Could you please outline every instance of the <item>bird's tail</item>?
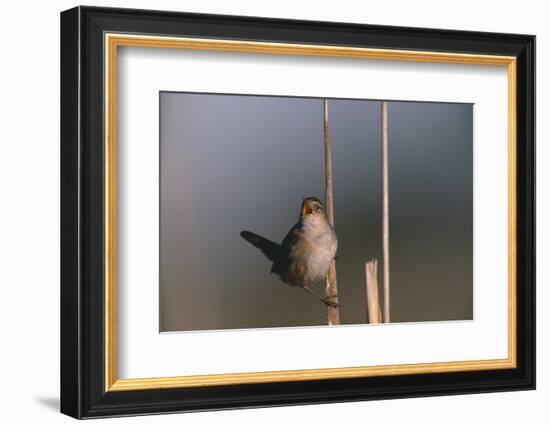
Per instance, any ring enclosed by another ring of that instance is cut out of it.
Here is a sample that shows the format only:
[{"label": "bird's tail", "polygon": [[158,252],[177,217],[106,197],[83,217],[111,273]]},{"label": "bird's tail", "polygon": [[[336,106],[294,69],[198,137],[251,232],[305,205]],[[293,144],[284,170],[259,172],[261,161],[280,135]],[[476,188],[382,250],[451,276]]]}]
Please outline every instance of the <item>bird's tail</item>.
[{"label": "bird's tail", "polygon": [[244,239],[259,249],[269,260],[273,262],[279,255],[280,245],[250,231],[242,231],[240,234],[243,239]]}]

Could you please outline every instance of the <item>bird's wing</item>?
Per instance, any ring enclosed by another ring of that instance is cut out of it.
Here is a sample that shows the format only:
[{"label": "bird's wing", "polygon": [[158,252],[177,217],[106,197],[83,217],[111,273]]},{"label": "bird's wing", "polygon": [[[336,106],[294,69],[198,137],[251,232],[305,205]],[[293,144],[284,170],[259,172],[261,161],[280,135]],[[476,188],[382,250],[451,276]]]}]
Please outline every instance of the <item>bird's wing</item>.
[{"label": "bird's wing", "polygon": [[297,222],[289,231],[281,243],[280,248],[280,253],[278,261],[274,262],[271,272],[279,275],[283,282],[288,283],[289,276],[288,275],[290,270],[289,268],[292,263],[292,249],[298,241],[302,228],[301,223]]},{"label": "bird's wing", "polygon": [[277,260],[280,254],[281,245],[280,245],[252,232],[248,231],[242,231],[240,234],[243,238],[256,247],[272,262]]},{"label": "bird's wing", "polygon": [[285,252],[290,252],[290,248],[295,245],[300,236],[300,234],[302,230],[302,226],[300,222],[298,222],[291,228],[281,243],[281,246]]}]

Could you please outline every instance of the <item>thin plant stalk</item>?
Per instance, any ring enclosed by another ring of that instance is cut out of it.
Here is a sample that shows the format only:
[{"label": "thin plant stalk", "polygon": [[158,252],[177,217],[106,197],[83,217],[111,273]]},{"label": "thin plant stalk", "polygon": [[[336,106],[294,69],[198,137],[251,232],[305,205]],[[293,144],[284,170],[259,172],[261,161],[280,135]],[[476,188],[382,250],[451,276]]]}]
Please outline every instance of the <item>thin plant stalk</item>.
[{"label": "thin plant stalk", "polygon": [[365,265],[366,284],[367,300],[367,315],[368,323],[378,324],[382,322],[382,315],[379,302],[379,296],[377,275],[378,259],[369,260]]},{"label": "thin plant stalk", "polygon": [[[331,152],[330,131],[328,121],[328,99],[323,99],[324,115],[324,135],[325,157],[325,200],[326,212],[329,223],[334,227],[333,194],[333,188],[332,167]],[[338,304],[338,297],[336,271],[335,261],[333,260],[329,269],[326,281],[326,297],[331,301]],[[336,325],[340,323],[339,314],[339,306],[327,306],[327,325]]]},{"label": "thin plant stalk", "polygon": [[383,276],[384,298],[384,323],[390,323],[390,276],[389,235],[389,205],[388,150],[388,109],[387,102],[383,101],[381,106],[382,136],[382,225],[383,247]]}]

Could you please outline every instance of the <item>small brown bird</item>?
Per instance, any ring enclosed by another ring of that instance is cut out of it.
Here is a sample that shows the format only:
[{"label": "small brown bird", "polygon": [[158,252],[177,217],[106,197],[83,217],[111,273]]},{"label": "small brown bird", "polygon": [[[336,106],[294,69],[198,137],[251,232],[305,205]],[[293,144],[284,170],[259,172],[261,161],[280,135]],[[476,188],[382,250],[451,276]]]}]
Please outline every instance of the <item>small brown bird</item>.
[{"label": "small brown bird", "polygon": [[335,257],[337,249],[337,239],[335,231],[328,221],[323,204],[320,200],[314,197],[303,198],[298,222],[293,226],[280,244],[276,243],[249,231],[242,231],[240,234],[243,238],[256,247],[273,263],[271,273],[278,275],[281,281],[289,285],[302,288],[315,296],[328,306],[337,307],[336,303],[327,298],[323,298],[310,288],[314,285],[325,280],[331,263]]}]

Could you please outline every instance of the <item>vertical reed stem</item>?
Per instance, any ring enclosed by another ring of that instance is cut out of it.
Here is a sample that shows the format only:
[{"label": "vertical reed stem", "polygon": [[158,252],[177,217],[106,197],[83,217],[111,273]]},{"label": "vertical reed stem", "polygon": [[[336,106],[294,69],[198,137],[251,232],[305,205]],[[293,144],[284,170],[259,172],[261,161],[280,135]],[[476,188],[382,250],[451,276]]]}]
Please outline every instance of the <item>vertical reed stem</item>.
[{"label": "vertical reed stem", "polygon": [[389,199],[388,176],[388,115],[387,102],[383,100],[381,107],[382,133],[382,211],[383,257],[383,270],[384,274],[383,278],[384,286],[384,322],[390,323],[390,284],[389,253]]},{"label": "vertical reed stem", "polygon": [[[325,157],[325,181],[326,185],[325,198],[326,213],[330,224],[334,227],[333,196],[332,161],[331,156],[330,130],[328,123],[328,99],[323,99],[324,115],[324,135]],[[338,297],[335,260],[333,260],[329,269],[326,281],[326,297],[331,301],[338,303]],[[327,325],[336,325],[340,323],[339,314],[339,307],[327,306]]]},{"label": "vertical reed stem", "polygon": [[365,264],[366,282],[368,318],[368,323],[382,323],[382,315],[379,302],[379,296],[377,274],[377,260],[373,259]]}]

